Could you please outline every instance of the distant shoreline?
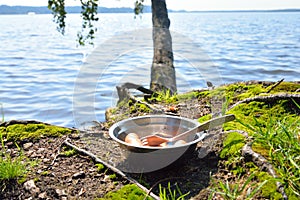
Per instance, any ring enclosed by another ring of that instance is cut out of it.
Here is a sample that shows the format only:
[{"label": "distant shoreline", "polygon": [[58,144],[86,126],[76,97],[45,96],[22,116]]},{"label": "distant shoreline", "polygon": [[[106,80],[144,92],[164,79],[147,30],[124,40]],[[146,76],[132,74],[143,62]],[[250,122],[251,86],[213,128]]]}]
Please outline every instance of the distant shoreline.
[{"label": "distant shoreline", "polygon": [[[42,6],[38,7],[32,6],[14,6],[0,5],[0,15],[19,14],[29,14],[27,13],[36,14],[51,14],[51,12],[48,8],[47,6]],[[173,10],[169,9],[168,11],[171,13],[231,13],[236,12],[234,13],[243,12],[300,12],[300,8],[298,9],[289,9],[267,10],[222,10],[200,11],[195,11],[177,10]],[[133,8],[126,7],[114,8],[98,7],[98,13],[133,13]],[[80,13],[81,11],[81,7],[79,6],[69,6],[71,7],[66,7],[67,14],[68,13]],[[151,13],[151,6],[145,6],[143,12],[146,13]]]},{"label": "distant shoreline", "polygon": [[218,10],[202,11],[185,11],[183,12],[194,13],[211,13],[209,12],[218,13],[224,13],[229,12],[227,13],[240,12],[300,12],[300,9],[279,9],[277,10]]}]

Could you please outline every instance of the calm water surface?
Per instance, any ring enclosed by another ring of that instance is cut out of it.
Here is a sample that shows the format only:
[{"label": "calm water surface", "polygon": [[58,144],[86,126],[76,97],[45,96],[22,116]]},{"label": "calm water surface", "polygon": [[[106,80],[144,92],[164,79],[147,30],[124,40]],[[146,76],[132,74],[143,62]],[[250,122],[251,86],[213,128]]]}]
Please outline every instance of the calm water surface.
[{"label": "calm water surface", "polygon": [[[76,91],[75,86],[81,81],[83,86],[89,82],[88,80],[81,80],[77,78],[91,56],[102,47],[101,45],[117,35],[121,35],[127,31],[138,31],[151,28],[151,16],[147,14],[143,15],[142,19],[134,19],[132,14],[102,14],[100,18],[97,37],[94,47],[77,47],[75,41],[77,32],[80,28],[80,19],[78,15],[69,15],[67,23],[68,25],[65,36],[61,36],[57,31],[51,15],[4,15],[0,16],[0,36],[1,40],[0,59],[0,102],[3,108],[5,120],[18,119],[32,119],[69,127],[79,126],[73,116],[73,98]],[[203,59],[204,54],[217,69],[222,83],[228,83],[247,80],[263,80],[276,81],[283,78],[287,81],[299,81],[300,71],[300,13],[181,13],[170,13],[172,33],[188,38],[202,50],[201,56],[192,59]],[[110,67],[103,74],[99,72],[87,72],[99,78],[94,91],[78,93],[83,97],[93,94],[94,101],[92,106],[95,111],[92,118],[87,117],[90,113],[86,112],[86,120],[93,119],[104,121],[104,110],[116,103],[116,95],[115,86],[128,80],[148,86],[149,78],[149,67],[151,63],[152,51],[149,47],[141,47],[124,53],[110,63]],[[179,92],[205,87],[205,78],[203,74],[195,72],[188,59],[182,56],[187,49],[174,47],[175,65],[177,71]],[[101,72],[108,67],[98,65]],[[176,38],[172,41],[176,44]],[[118,48],[117,42],[114,48]]]}]

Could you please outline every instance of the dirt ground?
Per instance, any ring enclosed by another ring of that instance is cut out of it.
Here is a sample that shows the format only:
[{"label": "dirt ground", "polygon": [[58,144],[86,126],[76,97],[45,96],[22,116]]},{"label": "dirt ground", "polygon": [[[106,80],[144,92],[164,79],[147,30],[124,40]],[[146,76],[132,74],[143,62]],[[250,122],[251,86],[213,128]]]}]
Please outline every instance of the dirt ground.
[{"label": "dirt ground", "polygon": [[[68,150],[63,144],[67,136],[57,138],[44,138],[33,141],[23,141],[18,144],[22,149],[23,154],[32,161],[38,161],[33,171],[30,171],[25,180],[20,183],[13,181],[1,186],[1,190],[0,199],[93,199],[103,197],[107,192],[119,189],[130,182],[118,175],[114,176],[114,172],[110,170],[99,170],[97,165],[90,156],[79,154],[69,155],[63,154]],[[189,193],[188,198],[199,196],[195,199],[201,199],[200,195],[206,195],[203,190],[209,185],[210,177],[210,173],[218,173],[218,157],[214,151],[210,152],[205,158],[199,158],[199,151],[196,149],[177,163],[165,169],[154,172],[142,174],[126,174],[129,176],[141,182],[145,186],[149,188],[153,187],[153,191],[157,194],[159,192],[158,183],[167,186],[167,182],[171,182],[173,188],[177,184],[183,193]],[[106,162],[113,163],[112,157],[118,156],[113,153],[122,151],[118,145],[106,136],[107,130],[95,131],[91,134],[78,136],[71,135],[69,142],[79,147],[87,150],[93,153]],[[17,147],[11,142],[5,143],[5,147],[13,157],[19,155]],[[109,146],[115,148],[106,148]]]},{"label": "dirt ground", "polygon": [[[13,181],[0,185],[0,199],[86,199],[95,199],[103,197],[107,192],[117,190],[130,182],[108,169],[100,169],[90,156],[76,153],[73,155],[67,155],[63,152],[69,151],[63,143],[68,136],[69,142],[92,153],[104,161],[112,165],[117,167],[124,157],[122,148],[108,136],[108,128],[102,123],[97,123],[93,129],[82,132],[78,135],[72,135],[55,138],[49,137],[31,141],[22,141],[17,144],[21,148],[24,155],[33,161],[37,161],[34,170],[30,171],[25,180],[20,183]],[[215,177],[226,177],[230,178],[228,172],[222,165],[219,159],[218,155],[221,149],[222,137],[222,132],[219,130],[215,130],[214,136],[198,144],[196,148],[187,154],[175,164],[167,168],[157,171],[149,173],[125,174],[138,181],[147,188],[152,190],[155,194],[159,193],[159,184],[166,186],[170,181],[172,189],[178,186],[183,194],[188,193],[186,199],[207,199],[210,192],[208,189],[211,175]],[[178,115],[194,119],[198,118],[210,112],[209,108],[205,103],[198,101],[193,100],[181,103]],[[6,142],[4,147],[13,157],[19,155],[17,146],[11,142]],[[127,117],[133,117],[140,113],[135,113]]]},{"label": "dirt ground", "polygon": [[[37,161],[37,164],[31,172],[27,175],[26,180],[21,183],[14,181],[1,186],[1,190],[0,199],[93,199],[103,197],[107,192],[117,190],[130,182],[118,175],[114,176],[114,172],[110,170],[99,170],[92,158],[86,155],[78,154],[65,156],[64,152],[69,150],[62,144],[68,136],[69,142],[94,154],[101,159],[106,162],[117,167],[121,160],[125,158],[123,154],[125,150],[108,136],[108,130],[103,124],[99,123],[93,129],[82,132],[78,135],[72,135],[55,138],[43,138],[38,140],[18,142],[18,146],[22,148],[23,155],[27,157],[32,161]],[[159,193],[158,183],[165,186],[165,188],[170,181],[172,189],[178,186],[183,194],[188,193],[187,198],[203,199],[207,195],[205,189],[209,185],[210,177],[210,173],[214,174],[218,172],[218,158],[217,154],[219,145],[214,145],[214,149],[199,148],[206,143],[199,143],[197,148],[187,154],[177,162],[169,167],[164,169],[149,173],[144,173],[126,174],[140,182],[149,189],[151,188],[155,195]],[[19,155],[17,146],[11,142],[5,143],[5,148],[13,157]],[[197,116],[189,116],[196,119],[200,113],[196,110],[203,110],[200,105],[189,102],[193,106],[191,114],[197,114]],[[188,113],[187,110],[182,108],[183,113]],[[216,138],[210,138],[215,142]],[[212,141],[205,141],[209,143]]]}]

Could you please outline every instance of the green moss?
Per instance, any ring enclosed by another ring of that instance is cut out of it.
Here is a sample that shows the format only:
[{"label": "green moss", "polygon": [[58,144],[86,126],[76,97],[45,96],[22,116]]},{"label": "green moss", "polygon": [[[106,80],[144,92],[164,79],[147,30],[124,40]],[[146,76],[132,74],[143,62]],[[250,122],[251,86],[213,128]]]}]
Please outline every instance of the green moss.
[{"label": "green moss", "polygon": [[112,180],[117,178],[116,174],[112,174],[108,176],[110,177],[109,178]]},{"label": "green moss", "polygon": [[[99,200],[137,200],[144,200],[146,195],[144,191],[142,190],[137,186],[133,184],[129,184],[122,187],[120,190],[107,193],[104,197],[105,198],[100,198]],[[147,197],[146,200],[150,200],[153,198]]]},{"label": "green moss", "polygon": [[[199,92],[195,91],[191,91],[193,92],[190,92],[182,94],[178,94],[177,97],[178,101],[185,100],[193,99],[199,96]],[[201,94],[203,95],[202,92]]]},{"label": "green moss", "polygon": [[0,134],[1,134],[6,131],[6,127],[0,127]]},{"label": "green moss", "polygon": [[49,171],[46,170],[46,171],[41,172],[42,177],[43,176],[45,176],[49,175]]},{"label": "green moss", "polygon": [[137,113],[135,112],[142,113],[148,113],[152,110],[144,104],[136,103],[132,105],[129,107],[129,112],[132,113]]},{"label": "green moss", "polygon": [[256,85],[244,85],[243,88],[243,92],[239,94],[238,94],[235,96],[236,100],[241,100],[252,97],[256,96],[262,93],[266,92],[266,89],[261,86],[263,85],[258,85],[254,84]]},{"label": "green moss", "polygon": [[287,195],[289,200],[299,200],[299,195],[297,195],[292,191],[288,188],[285,190],[285,192]]},{"label": "green moss", "polygon": [[266,90],[262,85],[258,84],[254,84],[250,85],[243,83],[237,83],[235,84],[225,85],[210,91],[209,97],[212,98],[212,97],[222,99],[228,99],[229,102],[227,103],[232,103],[243,99],[255,96],[266,91]]},{"label": "green moss", "polygon": [[[300,88],[300,84],[299,84],[292,82],[283,82],[281,83],[272,90],[271,91],[270,93],[287,92],[295,92]],[[271,88],[273,86],[269,86],[267,89]]]},{"label": "green moss", "polygon": [[100,172],[106,167],[103,165],[104,164],[98,163],[94,165],[97,167],[97,171]]},{"label": "green moss", "polygon": [[237,175],[246,173],[246,169],[242,166],[240,166],[235,163],[234,164],[232,167],[233,167],[231,171],[233,172],[233,174],[237,176]]},{"label": "green moss", "polygon": [[27,181],[26,176],[25,174],[24,176],[23,176],[19,178],[18,178],[17,182],[19,183],[17,184],[22,184],[26,182]]},{"label": "green moss", "polygon": [[118,185],[120,183],[118,181],[114,181],[113,183],[114,185]]},{"label": "green moss", "polygon": [[15,141],[27,139],[39,139],[39,138],[51,136],[52,137],[59,137],[68,134],[72,133],[72,130],[67,128],[60,127],[52,125],[38,124],[16,124],[5,127],[1,127],[0,132],[3,136],[5,138],[9,141]]},{"label": "green moss", "polygon": [[76,150],[72,148],[70,149],[71,148],[67,148],[63,150],[60,154],[60,155],[68,157],[70,157],[77,154],[77,151]]},{"label": "green moss", "polygon": [[268,103],[253,101],[249,103],[244,103],[237,106],[232,109],[228,113],[234,114],[238,120],[232,122],[226,123],[224,127],[225,130],[244,130],[252,134],[251,128],[246,127],[252,127],[260,125],[262,127],[267,127],[271,117],[274,121],[278,121],[285,117],[292,118],[297,117],[295,113],[291,107],[292,104],[291,100],[281,100],[273,103]]},{"label": "green moss", "polygon": [[154,102],[160,102],[169,104],[173,103],[177,103],[178,101],[177,94],[171,94],[171,93],[168,89],[167,91],[157,92],[154,96],[147,100]]},{"label": "green moss", "polygon": [[210,114],[206,115],[205,115],[199,118],[198,121],[200,123],[202,123],[211,119],[212,117],[212,115]]},{"label": "green moss", "polygon": [[250,161],[251,162],[247,162],[246,161],[245,166],[250,173],[253,173],[258,171],[259,170],[260,170],[258,166],[257,165],[256,166],[254,162]]},{"label": "green moss", "polygon": [[[285,149],[288,150],[289,159],[296,158],[298,154],[292,154],[296,147],[287,146],[294,143],[288,138],[297,137],[298,132],[294,131],[296,136],[288,130],[299,130],[299,120],[300,122],[299,110],[292,100],[276,100],[268,102],[263,102],[253,101],[249,103],[244,103],[235,107],[228,112],[236,116],[236,120],[225,124],[224,127],[225,130],[243,130],[250,134],[247,140],[252,141],[252,146],[253,150],[268,159],[274,165],[274,169],[280,174],[279,179],[284,185],[289,199],[295,199],[295,193],[287,184],[295,183],[295,176],[297,169],[292,169],[293,165],[283,163],[285,156],[281,157],[276,155]],[[220,156],[221,158],[226,159],[223,164],[234,174],[242,174],[246,172],[256,173],[257,181],[261,183],[268,179],[268,182],[261,188],[260,197],[267,199],[282,199],[282,195],[276,191],[276,183],[274,179],[265,172],[260,172],[260,169],[252,162],[243,164],[240,150],[246,142],[243,136],[236,133],[231,133],[225,138]],[[246,85],[242,83],[221,87],[209,92],[209,97],[216,97],[221,100],[225,98],[230,105],[241,100],[259,95],[271,95],[266,93],[273,85],[266,88],[261,84]],[[289,93],[294,92],[300,88],[300,84],[292,83],[282,83],[269,92],[273,94],[281,92]],[[199,118],[200,122],[208,120],[210,115]],[[278,147],[274,147],[277,140],[284,142]],[[289,170],[287,178],[282,170]],[[279,166],[275,162],[282,162]],[[295,164],[298,159],[294,159]],[[276,161],[280,158],[282,160]],[[281,134],[279,138],[279,133]],[[274,142],[270,144],[273,140]]]},{"label": "green moss", "polygon": [[253,151],[254,151],[259,154],[266,158],[269,157],[269,148],[262,144],[257,142],[254,142],[251,147],[252,147]]},{"label": "green moss", "polygon": [[[203,92],[199,92],[198,95],[199,98],[203,98],[207,97],[211,98],[213,97],[219,99],[228,99],[228,103],[233,103],[241,100],[259,95],[269,95],[265,93],[274,85],[272,85],[266,88],[263,84],[253,84],[239,83],[235,83],[233,84],[221,86],[213,90]],[[288,93],[294,92],[298,89],[300,88],[300,84],[291,82],[283,82],[277,86],[272,90],[271,90],[270,94],[273,94],[283,92],[290,92]]]},{"label": "green moss", "polygon": [[264,198],[276,200],[282,199],[282,195],[279,193],[277,191],[276,181],[267,173],[265,172],[258,172],[256,175],[256,176],[260,182],[262,182],[266,180],[268,180],[268,182],[264,185],[262,186],[261,191],[261,196]]},{"label": "green moss", "polygon": [[238,133],[234,132],[228,134],[223,142],[223,148],[220,154],[220,158],[232,157],[240,154],[241,147],[242,148],[245,144],[245,140],[244,136]]},{"label": "green moss", "polygon": [[201,91],[203,92],[199,92],[195,95],[199,98],[204,98],[209,96],[210,95],[210,91]]},{"label": "green moss", "polygon": [[[268,159],[273,164],[276,171],[280,174],[279,178],[284,185],[294,180],[295,176],[294,174],[298,169],[292,169],[292,164],[279,163],[284,161],[285,155],[281,159],[280,155],[277,155],[286,149],[290,158],[295,158],[292,154],[295,147],[287,146],[293,143],[289,137],[295,137],[290,130],[299,130],[296,126],[300,126],[296,123],[300,121],[299,111],[291,100],[279,100],[268,103],[253,101],[249,103],[244,103],[239,105],[228,112],[236,115],[237,120],[225,124],[225,130],[243,130],[249,133],[250,137],[253,141],[252,146],[253,150]],[[261,189],[261,193],[260,196],[267,199],[282,199],[281,194],[276,191],[276,181],[266,173],[262,172],[257,172],[257,177],[259,182],[268,181]],[[226,163],[230,163],[233,165],[240,155],[234,151],[230,152],[231,145],[229,144],[228,149],[224,141],[224,148],[221,153],[221,157],[228,158]],[[285,186],[289,199],[295,198],[295,194],[290,187]],[[238,166],[232,167],[231,172],[239,174],[241,171]],[[249,167],[248,171],[255,172],[259,170],[254,167]],[[249,95],[236,95],[235,98],[247,98]],[[228,156],[232,153],[237,155],[233,158]],[[290,91],[300,87],[289,87]],[[280,87],[276,90],[272,90],[273,93],[280,91]],[[276,144],[281,141],[285,141],[277,147]],[[289,170],[288,172],[284,172],[279,170]],[[285,173],[288,173],[288,177],[285,177]],[[280,152],[275,150],[280,149]],[[294,131],[296,135],[298,133]]]}]

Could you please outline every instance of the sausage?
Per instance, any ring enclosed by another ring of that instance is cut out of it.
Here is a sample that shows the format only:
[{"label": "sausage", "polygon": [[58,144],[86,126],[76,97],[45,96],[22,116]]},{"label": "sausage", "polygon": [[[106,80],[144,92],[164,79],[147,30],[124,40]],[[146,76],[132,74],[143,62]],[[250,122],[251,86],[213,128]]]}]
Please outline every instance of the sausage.
[{"label": "sausage", "polygon": [[176,146],[181,145],[183,145],[187,143],[185,140],[180,140],[176,141],[174,145]]},{"label": "sausage", "polygon": [[159,145],[160,147],[173,146],[178,146],[186,144],[186,141],[184,140],[179,140],[175,142],[166,142],[162,143]]},{"label": "sausage", "polygon": [[136,133],[130,133],[128,134],[127,134],[125,138],[125,142],[133,146],[143,146],[143,145],[139,137]]}]

